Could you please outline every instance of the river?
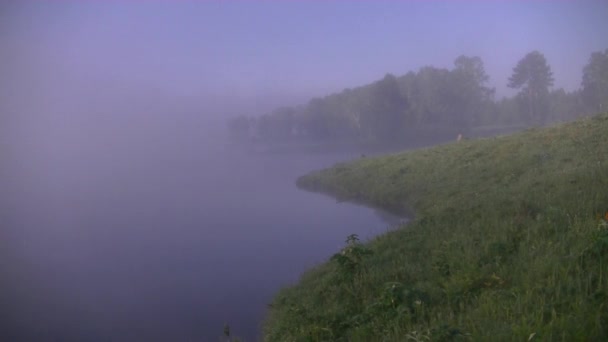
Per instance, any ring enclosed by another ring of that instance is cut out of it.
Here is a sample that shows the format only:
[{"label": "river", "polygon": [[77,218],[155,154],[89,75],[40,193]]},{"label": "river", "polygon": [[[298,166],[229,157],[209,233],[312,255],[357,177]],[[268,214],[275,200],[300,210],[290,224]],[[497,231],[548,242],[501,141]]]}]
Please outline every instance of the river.
[{"label": "river", "polygon": [[198,127],[185,121],[168,127],[165,123],[141,128],[134,124],[117,130],[115,124],[70,128],[41,124],[23,126],[7,139],[12,152],[5,155],[2,174],[2,235],[0,301],[0,340],[15,341],[218,341],[227,322],[234,335],[249,341],[257,340],[267,305],[280,288],[295,283],[304,271],[328,258],[342,246],[347,235],[358,233],[363,240],[385,231],[398,219],[386,214],[297,189],[295,179],[306,172],[357,157],[358,153],[251,153],[202,134]]}]

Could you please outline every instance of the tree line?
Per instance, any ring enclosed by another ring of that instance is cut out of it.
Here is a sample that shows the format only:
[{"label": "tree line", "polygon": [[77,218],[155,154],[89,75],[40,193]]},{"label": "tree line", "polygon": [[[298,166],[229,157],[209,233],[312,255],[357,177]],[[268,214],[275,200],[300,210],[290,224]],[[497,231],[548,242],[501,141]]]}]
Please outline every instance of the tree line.
[{"label": "tree line", "polygon": [[552,89],[554,79],[550,66],[542,53],[535,51],[528,53],[515,66],[506,86],[518,90],[516,96],[495,100],[495,89],[488,87],[489,77],[486,73],[482,59],[478,57],[460,56],[455,59],[452,69],[439,68],[427,66],[399,77],[389,74],[376,82],[319,98],[313,98],[305,105],[278,108],[270,113],[259,116],[238,116],[228,122],[229,131],[235,140],[276,142],[300,140],[315,141],[346,141],[364,143],[393,143],[404,139],[408,133],[423,127],[432,128],[448,127],[453,130],[464,131],[473,127],[508,125],[543,125],[557,121],[565,121],[584,115],[605,111],[608,107],[608,49],[602,52],[594,52],[583,70],[582,87],[569,93],[563,89]]}]

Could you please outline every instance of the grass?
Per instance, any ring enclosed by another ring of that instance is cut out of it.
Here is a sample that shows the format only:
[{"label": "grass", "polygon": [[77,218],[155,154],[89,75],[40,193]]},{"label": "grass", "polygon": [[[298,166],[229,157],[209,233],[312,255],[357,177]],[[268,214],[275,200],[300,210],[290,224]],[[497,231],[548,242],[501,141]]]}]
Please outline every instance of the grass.
[{"label": "grass", "polygon": [[280,291],[274,299],[264,327],[265,341],[446,341],[459,340],[518,341],[547,341],[608,340],[608,226],[600,216],[608,209],[608,114],[548,128],[532,129],[509,136],[465,141],[376,158],[363,158],[302,176],[297,183],[305,189],[327,193],[343,200],[360,201],[398,213],[415,214],[408,225],[380,236],[364,245],[351,235],[343,249],[325,263],[304,274],[298,284]]}]

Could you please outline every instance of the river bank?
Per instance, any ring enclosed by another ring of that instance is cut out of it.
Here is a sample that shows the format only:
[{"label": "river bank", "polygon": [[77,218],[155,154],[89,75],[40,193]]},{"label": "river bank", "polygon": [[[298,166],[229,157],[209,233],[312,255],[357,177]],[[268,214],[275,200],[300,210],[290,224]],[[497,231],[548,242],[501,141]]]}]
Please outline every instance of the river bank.
[{"label": "river bank", "polygon": [[275,298],[265,326],[265,339],[270,341],[302,339],[364,341],[382,338],[389,340],[451,340],[463,337],[475,340],[600,340],[608,338],[608,282],[602,275],[608,272],[608,231],[601,217],[608,208],[608,114],[551,127],[529,130],[508,136],[459,142],[376,158],[363,158],[309,174],[298,179],[298,187],[329,194],[341,199],[361,201],[393,212],[417,214],[407,228],[388,232],[363,245],[352,238],[342,251],[325,263],[307,272],[296,286],[283,289]]}]

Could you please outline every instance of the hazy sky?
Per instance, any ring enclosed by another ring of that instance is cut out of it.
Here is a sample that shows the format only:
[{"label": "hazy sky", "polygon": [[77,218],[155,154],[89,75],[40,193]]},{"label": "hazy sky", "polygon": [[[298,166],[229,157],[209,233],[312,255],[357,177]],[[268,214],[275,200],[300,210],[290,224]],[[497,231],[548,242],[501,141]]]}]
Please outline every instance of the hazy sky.
[{"label": "hazy sky", "polygon": [[374,81],[388,72],[399,75],[426,65],[451,68],[454,59],[461,54],[481,56],[499,95],[511,94],[505,85],[513,67],[526,53],[536,49],[544,53],[554,72],[556,86],[572,90],[580,86],[582,68],[592,52],[608,48],[608,1],[430,1],[305,1],[254,1],[224,2],[168,1],[54,1],[32,2],[20,1],[0,6],[0,55],[4,71],[0,86],[6,90],[11,86],[15,96],[36,87],[39,93],[51,92],[71,96],[86,93],[103,93],[102,89],[138,92],[140,96],[182,96],[193,102],[204,100],[235,108],[251,108],[254,114],[280,104],[298,104],[315,95],[321,95]]}]

